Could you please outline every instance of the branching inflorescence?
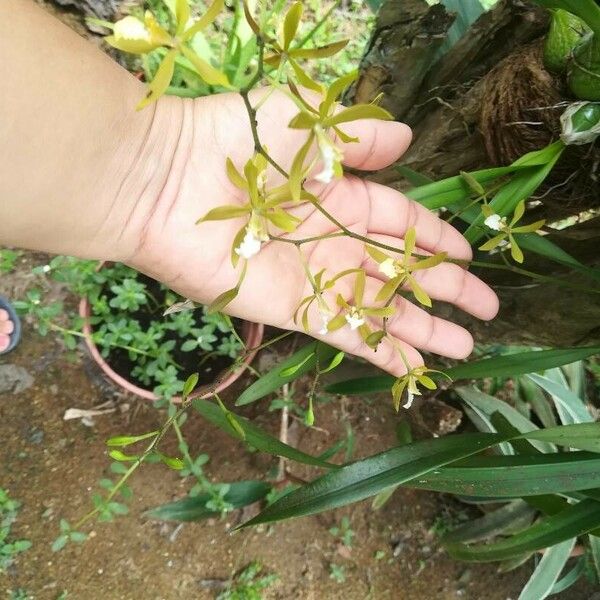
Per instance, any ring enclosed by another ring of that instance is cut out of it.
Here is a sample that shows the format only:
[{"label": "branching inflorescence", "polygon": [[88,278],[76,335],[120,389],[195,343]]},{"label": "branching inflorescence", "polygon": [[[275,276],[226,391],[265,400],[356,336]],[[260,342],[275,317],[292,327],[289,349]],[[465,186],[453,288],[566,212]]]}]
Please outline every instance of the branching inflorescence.
[{"label": "branching inflorescence", "polygon": [[[408,396],[403,406],[408,407],[421,386],[435,390],[436,383],[427,376],[428,367],[411,365],[401,348],[387,332],[387,322],[396,312],[395,296],[407,289],[422,306],[431,307],[431,300],[415,278],[415,272],[434,267],[448,259],[444,252],[427,257],[415,254],[416,231],[412,228],[406,232],[403,248],[392,248],[348,229],[326,210],[319,197],[304,186],[308,178],[325,186],[343,176],[343,145],[360,141],[344,132],[344,124],[361,119],[393,119],[392,115],[375,103],[343,106],[339,99],[357,77],[357,71],[342,76],[328,86],[319,83],[300,65],[304,61],[332,56],[345,46],[346,41],[338,41],[314,48],[305,48],[296,42],[303,11],[303,3],[295,1],[284,16],[278,36],[272,36],[258,24],[247,5],[243,5],[246,22],[256,37],[256,64],[254,74],[243,88],[235,90],[242,95],[255,148],[244,165],[237,165],[228,157],[224,166],[230,182],[246,196],[246,203],[218,206],[199,218],[198,225],[209,221],[244,218],[244,222],[231,242],[231,263],[239,272],[237,286],[222,293],[211,305],[210,310],[222,310],[236,297],[252,260],[266,244],[291,243],[297,247],[312,293],[301,301],[293,318],[308,332],[312,330],[323,336],[342,327],[358,330],[364,343],[374,351],[385,338],[395,346],[406,367],[406,374],[398,379],[393,389],[394,405],[398,408],[405,390]],[[173,76],[176,60],[183,56],[206,83],[222,90],[234,90],[227,76],[197,55],[191,44],[193,37],[213,23],[224,7],[224,0],[216,0],[198,20],[192,21],[188,0],[175,0],[172,27],[169,31],[161,25],[148,10],[142,20],[130,15],[115,23],[107,42],[119,50],[142,55],[162,48],[162,61],[138,109],[154,102],[166,92]],[[340,236],[347,236],[364,242],[365,257],[372,259],[385,280],[371,305],[363,302],[366,272],[364,268],[348,269],[338,273],[311,272],[303,257],[302,246],[308,242],[323,241]],[[266,96],[276,90],[285,93],[299,110],[287,127],[307,132],[288,171],[279,164],[262,143],[258,133],[257,114]],[[510,241],[513,259],[521,263],[523,258],[513,234],[538,230],[544,222],[522,227],[514,227],[525,209],[520,204],[510,224],[491,210],[482,187],[479,200],[483,200],[485,227],[496,235],[481,248],[490,249]],[[335,232],[295,239],[293,235],[303,221],[294,212],[302,204],[311,205],[333,224]],[[350,301],[335,290],[339,282],[347,278],[352,281],[353,295]],[[268,87],[256,105],[251,102],[250,90],[265,83]]]}]

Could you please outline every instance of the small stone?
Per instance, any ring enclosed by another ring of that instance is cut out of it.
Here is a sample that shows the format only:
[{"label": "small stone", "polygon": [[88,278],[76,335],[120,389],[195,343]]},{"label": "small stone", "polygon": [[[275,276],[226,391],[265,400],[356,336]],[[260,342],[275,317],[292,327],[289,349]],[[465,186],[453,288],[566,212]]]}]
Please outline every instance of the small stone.
[{"label": "small stone", "polygon": [[8,393],[17,394],[22,392],[31,387],[35,380],[25,368],[11,364],[5,364],[0,366],[0,393]]}]

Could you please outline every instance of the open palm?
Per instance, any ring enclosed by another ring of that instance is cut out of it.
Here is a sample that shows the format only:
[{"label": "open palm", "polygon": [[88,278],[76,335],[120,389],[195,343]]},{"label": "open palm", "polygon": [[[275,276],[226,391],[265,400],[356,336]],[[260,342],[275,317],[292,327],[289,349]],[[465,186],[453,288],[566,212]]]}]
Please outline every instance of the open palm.
[{"label": "open palm", "polygon": [[[167,185],[146,219],[142,242],[131,265],[157,278],[184,296],[206,304],[237,283],[240,267],[234,269],[230,260],[232,240],[244,222],[243,218],[194,224],[211,209],[221,205],[248,202],[243,193],[230,183],[224,169],[227,156],[240,169],[252,154],[253,145],[248,116],[240,95],[225,94],[196,100],[189,106],[184,125],[193,129],[189,144],[178,149]],[[447,252],[452,258],[469,259],[472,251],[464,238],[452,227],[395,190],[348,175],[326,187],[312,180],[307,187],[320,195],[323,207],[349,230],[395,247],[402,247],[403,236],[410,227],[416,227],[418,251],[425,253]],[[247,274],[236,299],[225,310],[234,316],[283,328],[300,329],[292,318],[302,298],[312,293],[296,245],[271,241],[249,260]],[[463,327],[433,316],[403,297],[396,296],[396,314],[389,319],[388,331],[402,347],[412,366],[423,364],[418,349],[456,358],[466,357],[472,351],[472,337]],[[433,299],[450,302],[477,317],[488,320],[496,314],[498,306],[495,294],[482,281],[455,264],[445,263],[419,273],[419,283]],[[360,142],[344,146],[345,165],[366,170],[381,169],[398,159],[410,142],[410,130],[403,124],[366,120],[344,125],[345,132],[360,138]],[[364,302],[371,305],[385,278],[365,252],[364,243],[344,236],[302,244],[302,252],[313,275],[324,268],[328,278],[346,269],[364,267],[368,273]],[[274,159],[288,169],[307,132],[286,128],[297,109],[285,95],[276,93],[268,97],[257,114],[260,140]],[[358,331],[347,327],[320,336],[321,320],[316,310],[310,313],[310,333],[343,350],[365,358],[396,376],[407,370],[392,342],[384,339],[375,352],[363,343]],[[309,204],[295,209],[303,222],[292,236],[301,239],[338,231],[335,225]],[[353,290],[352,276],[340,280],[335,290],[351,303]],[[273,172],[268,180],[277,185],[277,174]],[[254,101],[264,93],[257,91]]]}]

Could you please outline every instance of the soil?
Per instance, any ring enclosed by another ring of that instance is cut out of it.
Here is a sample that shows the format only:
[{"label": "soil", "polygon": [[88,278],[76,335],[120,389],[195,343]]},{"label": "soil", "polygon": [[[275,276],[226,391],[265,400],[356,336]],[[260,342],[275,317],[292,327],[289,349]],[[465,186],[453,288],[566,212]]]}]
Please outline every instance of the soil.
[{"label": "soil", "polygon": [[[264,565],[264,572],[277,574],[278,582],[263,592],[264,599],[393,599],[397,600],[464,599],[504,600],[517,597],[533,566],[532,561],[509,574],[498,574],[496,565],[473,565],[453,562],[439,545],[439,530],[469,510],[447,496],[407,489],[398,490],[381,510],[373,511],[368,501],[320,515],[230,534],[231,528],[251,515],[250,510],[232,512],[225,518],[182,525],[151,521],[142,514],[149,508],[185,496],[192,482],[156,463],[144,466],[133,478],[130,514],[110,523],[93,523],[88,541],[53,554],[50,545],[57,536],[59,518],[75,521],[91,507],[90,494],[98,489],[98,480],[108,474],[105,440],[115,434],[147,432],[159,426],[165,415],[145,401],[107,391],[81,354],[65,351],[53,337],[41,338],[25,323],[23,340],[14,353],[0,357],[2,368],[30,374],[20,387],[0,394],[0,485],[23,504],[11,535],[31,540],[32,545],[0,579],[0,592],[24,588],[37,600],[56,600],[65,589],[69,600],[212,599],[233,574],[256,559]],[[412,412],[396,415],[386,398],[343,399],[318,406],[316,427],[309,431],[292,420],[288,442],[316,455],[344,436],[349,425],[355,436],[355,458],[372,454],[394,444],[396,427],[402,418],[420,422],[422,416]],[[266,479],[277,465],[276,459],[249,451],[193,413],[183,428],[193,453],[207,452],[211,457],[206,469],[213,480]],[[33,260],[40,265],[40,258],[26,255],[14,274],[1,276],[0,293],[13,298],[18,296],[31,279],[29,272]],[[266,400],[241,412],[277,436],[280,424],[279,412],[268,412]],[[92,428],[77,420],[62,420],[67,408],[92,409],[102,404],[112,412],[95,417]],[[351,549],[343,546],[328,530],[347,515],[355,535]],[[559,596],[571,600],[590,598],[593,591],[583,582]],[[289,468],[295,478],[309,479],[317,472],[292,463]],[[230,404],[247,381],[240,380],[222,396]],[[338,583],[329,576],[333,565],[344,567],[345,581]],[[253,365],[263,367],[274,359],[263,351]],[[174,440],[167,440],[166,449],[175,452]],[[361,366],[349,365],[354,375]]]}]

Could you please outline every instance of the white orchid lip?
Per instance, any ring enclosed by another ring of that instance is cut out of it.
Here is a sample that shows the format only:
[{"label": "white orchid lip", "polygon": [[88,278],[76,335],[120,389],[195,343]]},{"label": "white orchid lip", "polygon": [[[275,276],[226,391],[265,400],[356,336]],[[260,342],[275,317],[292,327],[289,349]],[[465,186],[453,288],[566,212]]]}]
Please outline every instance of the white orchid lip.
[{"label": "white orchid lip", "polygon": [[127,16],[115,23],[113,32],[116,40],[125,40],[151,42],[151,36],[150,32],[140,20],[132,16]]},{"label": "white orchid lip", "polygon": [[250,228],[247,228],[243,239],[239,246],[235,249],[235,253],[241,257],[247,260],[258,253],[261,248],[261,241]]},{"label": "white orchid lip", "polygon": [[396,267],[395,262],[392,258],[387,258],[379,264],[379,271],[391,279],[397,276],[398,272]]},{"label": "white orchid lip", "polygon": [[331,319],[331,314],[320,309],[319,313],[321,317],[322,321],[322,326],[320,330],[317,332],[321,335],[326,335],[328,332],[329,334],[328,325]]},{"label": "white orchid lip", "polygon": [[365,324],[365,320],[362,314],[356,309],[352,309],[349,313],[344,316],[351,330],[355,330],[361,326]]},{"label": "white orchid lip", "polygon": [[414,399],[414,395],[415,394],[408,390],[407,394],[407,398],[406,402],[402,405],[403,408],[408,409],[411,407]]},{"label": "white orchid lip", "polygon": [[489,228],[496,231],[501,231],[506,225],[506,219],[497,214],[491,214],[484,220],[484,224]]},{"label": "white orchid lip", "polygon": [[315,129],[320,157],[323,164],[321,172],[314,176],[315,180],[325,184],[330,183],[336,175],[336,165],[340,163],[343,158],[343,152],[335,146],[320,126],[316,126]]}]

